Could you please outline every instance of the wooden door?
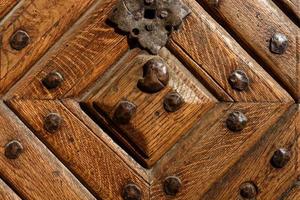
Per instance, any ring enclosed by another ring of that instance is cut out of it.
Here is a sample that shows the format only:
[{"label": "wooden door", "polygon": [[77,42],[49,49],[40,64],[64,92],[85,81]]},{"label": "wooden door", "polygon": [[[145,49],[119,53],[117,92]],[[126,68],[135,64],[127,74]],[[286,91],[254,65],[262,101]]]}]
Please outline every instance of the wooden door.
[{"label": "wooden door", "polygon": [[[289,0],[135,0],[0,0],[0,199],[49,200],[57,199],[150,200],[176,199],[189,200],[231,200],[235,199],[280,200],[300,200],[300,112],[299,15],[300,1]],[[143,10],[132,11],[136,7]]]}]

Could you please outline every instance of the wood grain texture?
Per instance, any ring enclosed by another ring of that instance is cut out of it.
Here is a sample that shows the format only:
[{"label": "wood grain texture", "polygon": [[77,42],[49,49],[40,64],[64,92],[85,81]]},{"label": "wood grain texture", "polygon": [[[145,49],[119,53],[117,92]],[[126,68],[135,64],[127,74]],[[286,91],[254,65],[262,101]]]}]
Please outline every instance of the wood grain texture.
[{"label": "wood grain texture", "polygon": [[[252,51],[262,59],[269,69],[286,87],[295,99],[300,99],[299,73],[299,63],[297,59],[300,50],[300,46],[296,44],[298,39],[299,42],[299,28],[270,0],[251,0],[247,1],[237,0],[232,0],[220,1],[219,5],[213,8],[207,5],[208,0],[202,1],[201,2],[211,9],[213,13],[219,17],[224,22],[227,27],[233,31],[240,40],[244,42],[248,49]],[[269,49],[270,41],[272,35],[277,32],[282,33],[286,35],[288,39],[288,47],[284,54],[280,55],[272,53]]]},{"label": "wood grain texture", "polygon": [[[197,73],[203,70],[211,76],[205,79],[211,78],[217,82],[235,101],[252,102],[284,102],[291,101],[291,99],[287,93],[255,62],[225,30],[213,20],[205,10],[193,0],[185,0],[184,2],[189,6],[192,11],[192,13],[183,24],[183,29],[179,32],[172,35],[172,41],[177,45],[176,48],[181,48],[199,65],[190,67],[197,67],[193,71]],[[245,71],[250,80],[250,86],[248,90],[241,92],[232,89],[227,80],[229,76],[233,71],[239,69]],[[199,66],[203,69],[198,69]],[[238,1],[242,3],[244,1]]]},{"label": "wood grain texture", "polygon": [[[215,183],[215,185],[200,199],[207,200],[214,199],[218,200],[229,199],[241,199],[239,187],[245,182],[252,181],[257,187],[259,192],[257,198],[258,199],[280,199],[281,194],[287,190],[294,182],[297,179],[298,173],[297,169],[299,164],[297,159],[299,155],[297,141],[300,135],[295,129],[295,125],[298,107],[294,105],[265,133],[261,140],[245,153],[241,158],[225,175],[222,179]],[[290,162],[282,169],[276,169],[269,163],[274,152],[280,148],[287,148],[292,154]]]},{"label": "wood grain texture", "polygon": [[[75,97],[79,94],[97,79],[108,68],[124,55],[128,49],[128,45],[126,37],[115,32],[113,28],[106,23],[108,13],[111,11],[115,1],[104,0],[99,3],[91,14],[89,14],[83,22],[73,30],[71,35],[66,38],[63,43],[46,58],[37,64],[35,68],[35,71],[23,80],[8,94],[9,98],[13,97],[18,98],[53,99],[65,97]],[[64,78],[64,81],[60,88],[49,90],[41,84],[41,80],[52,71],[57,71],[61,73]]]},{"label": "wood grain texture", "polygon": [[[66,103],[73,111],[68,110],[60,101],[22,100],[13,100],[8,102],[9,104],[31,128],[35,133],[54,153],[63,163],[86,184],[98,199],[122,200],[122,190],[125,185],[130,182],[137,184],[141,189],[144,198],[149,200],[149,186],[147,173],[110,139],[106,135],[101,129],[92,130],[84,124],[90,121],[80,109],[79,105],[71,101]],[[44,130],[43,119],[51,112],[59,113],[63,120],[63,124],[57,133],[51,134]],[[77,119],[76,115],[81,115]],[[75,115],[72,112],[77,112]]]},{"label": "wood grain texture", "polygon": [[21,198],[8,186],[6,184],[1,178],[0,180],[0,199],[3,200],[21,200]]},{"label": "wood grain texture", "polygon": [[[141,54],[128,63],[123,63],[121,67],[116,67],[110,71],[102,78],[98,84],[101,87],[97,93],[84,101],[91,107],[96,106],[95,109],[97,110],[111,121],[110,126],[116,125],[114,129],[119,129],[118,137],[123,137],[123,133],[135,145],[142,151],[146,158],[154,159],[153,163],[158,159],[183,135],[192,127],[194,123],[200,120],[201,116],[206,112],[216,103],[216,99],[188,72],[180,62],[165,49],[160,52],[160,58],[164,59],[168,66],[170,79],[168,84],[163,90],[153,94],[142,92],[137,86],[138,80],[143,77],[143,65],[149,60],[157,57],[145,54]],[[113,122],[113,117],[116,106],[120,101],[125,99],[134,103],[137,107],[137,112],[129,124],[123,125],[119,125]],[[164,97],[169,93],[175,91],[181,95],[185,103],[177,112],[169,113],[164,109],[163,104]]]},{"label": "wood grain texture", "polygon": [[11,8],[17,4],[19,0],[1,0],[0,5],[0,20],[8,13]]},{"label": "wood grain texture", "polygon": [[286,10],[286,13],[289,15],[293,15],[296,21],[297,19],[298,21],[298,25],[300,22],[299,23],[300,19],[300,2],[297,0],[273,0],[274,2],[280,6],[284,10]]},{"label": "wood grain texture", "polygon": [[[6,19],[0,29],[1,34],[0,61],[1,66],[0,81],[0,93],[2,94],[8,90],[15,82],[21,78],[24,74],[60,37],[81,15],[93,2],[93,0],[87,0],[83,1],[79,0],[66,0],[62,1],[52,0],[34,0],[32,1],[26,0],[21,2],[22,4],[14,11],[13,15]],[[13,50],[9,43],[11,35],[19,29],[26,31],[30,37],[30,41],[29,45],[20,51]]]},{"label": "wood grain texture", "polygon": [[284,200],[296,200],[300,199],[300,182],[299,180],[296,184],[295,182],[295,186],[290,190],[286,196],[283,196],[285,197],[281,199]]},{"label": "wood grain texture", "polygon": [[[0,173],[2,177],[9,182],[24,199],[36,200],[59,199],[63,200],[67,199],[90,200],[95,199],[81,184],[59,161],[34,135],[3,103],[0,103]],[[4,146],[12,140],[17,140],[24,146],[24,151],[18,159],[12,160],[7,159],[4,155]]]},{"label": "wood grain texture", "polygon": [[[178,176],[181,180],[183,185],[181,191],[177,194],[176,198],[184,200],[197,200],[204,195],[215,182],[225,175],[225,174],[247,150],[259,141],[264,134],[278,119],[287,109],[290,106],[283,104],[271,104],[267,103],[255,104],[244,104],[242,103],[228,104],[221,103],[209,113],[209,115],[204,117],[204,120],[199,122],[199,125],[190,131],[189,135],[180,142],[159,161],[153,170],[154,178],[151,188],[151,199],[168,199],[164,194],[162,184],[165,177],[170,176]],[[235,110],[239,110],[244,112],[249,121],[245,129],[239,133],[232,133],[226,127],[225,122],[228,114]]]}]

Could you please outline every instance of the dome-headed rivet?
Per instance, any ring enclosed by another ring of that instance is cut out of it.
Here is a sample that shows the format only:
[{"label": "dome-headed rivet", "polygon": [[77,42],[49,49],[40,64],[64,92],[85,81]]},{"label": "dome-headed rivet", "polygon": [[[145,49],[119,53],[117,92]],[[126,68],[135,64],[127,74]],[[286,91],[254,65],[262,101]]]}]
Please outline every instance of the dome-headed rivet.
[{"label": "dome-headed rivet", "polygon": [[12,140],[14,141],[10,141],[7,145],[6,143],[5,150],[5,156],[9,159],[17,159],[23,151],[23,147],[21,143],[19,141],[15,140]]},{"label": "dome-headed rivet", "polygon": [[169,93],[165,96],[163,104],[166,111],[170,112],[174,112],[180,109],[184,102],[183,98],[176,92],[172,92],[170,93]]},{"label": "dome-headed rivet", "polygon": [[133,184],[128,184],[123,188],[123,192],[122,196],[124,200],[140,200],[142,195],[142,193],[140,189],[137,185]]},{"label": "dome-headed rivet", "polygon": [[30,37],[29,36],[25,31],[21,30],[18,30],[11,36],[10,41],[10,45],[13,49],[18,50],[20,50],[24,48],[28,45],[30,41]]},{"label": "dome-headed rivet", "polygon": [[273,155],[271,159],[271,163],[273,167],[278,168],[282,168],[288,163],[291,158],[291,154],[288,149],[283,148],[279,148],[281,149],[276,150]]},{"label": "dome-headed rivet", "polygon": [[49,132],[51,133],[55,133],[60,128],[62,121],[61,116],[57,113],[51,113],[47,115],[44,120],[44,129]]},{"label": "dome-headed rivet", "polygon": [[167,177],[164,181],[164,190],[167,195],[176,196],[176,194],[178,194],[180,190],[182,185],[181,180],[177,177],[174,176],[171,176]]},{"label": "dome-headed rivet", "polygon": [[134,103],[127,101],[123,101],[123,100],[119,102],[114,112],[114,116],[113,117],[115,122],[119,123],[120,124],[128,124],[132,118],[135,113],[137,109],[137,107]]},{"label": "dome-headed rivet", "polygon": [[226,124],[229,130],[236,132],[240,131],[244,129],[248,121],[247,117],[241,112],[239,111],[235,111],[231,113],[228,116],[227,121],[226,119]]},{"label": "dome-headed rivet", "polygon": [[139,80],[137,86],[143,91],[149,93],[153,93],[157,92],[161,90],[168,84],[169,78],[169,74],[168,69],[165,63],[162,59],[156,58],[154,58],[150,60],[143,66],[143,78]]},{"label": "dome-headed rivet", "polygon": [[240,187],[240,194],[243,198],[248,199],[252,199],[256,197],[258,193],[258,190],[255,184],[251,182],[247,182],[243,183]]},{"label": "dome-headed rivet", "polygon": [[270,41],[270,50],[272,53],[279,54],[283,54],[286,50],[288,46],[288,40],[286,36],[284,34],[280,33],[275,33],[272,37]]},{"label": "dome-headed rivet", "polygon": [[62,75],[58,72],[56,71],[52,71],[54,72],[50,72],[42,81],[43,85],[48,89],[51,90],[49,89],[54,89],[60,86],[64,80]]},{"label": "dome-headed rivet", "polygon": [[233,89],[240,91],[243,91],[247,89],[249,85],[249,79],[247,75],[244,71],[240,70],[236,70],[232,72],[228,79],[229,83]]}]

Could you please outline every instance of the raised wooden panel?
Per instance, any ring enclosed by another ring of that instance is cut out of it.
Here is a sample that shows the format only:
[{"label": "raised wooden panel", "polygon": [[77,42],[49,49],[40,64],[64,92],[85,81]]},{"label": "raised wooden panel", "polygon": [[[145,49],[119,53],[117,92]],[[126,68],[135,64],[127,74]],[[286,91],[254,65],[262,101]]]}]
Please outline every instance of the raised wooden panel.
[{"label": "raised wooden panel", "polygon": [[[299,66],[297,60],[297,56],[300,46],[296,44],[299,39],[299,28],[270,0],[266,0],[262,1],[258,0],[251,0],[247,1],[237,0],[228,0],[219,2],[218,6],[214,6],[209,3],[209,0],[201,1],[201,2],[211,9],[214,14],[224,21],[226,26],[232,30],[247,46],[246,48],[248,48],[261,58],[269,69],[275,74],[277,78],[281,80],[294,98],[299,99],[300,97],[300,82],[298,81],[299,73]],[[283,33],[288,39],[288,47],[283,54],[275,54],[270,51],[270,40],[274,33]]]},{"label": "raised wooden panel", "polygon": [[5,182],[2,182],[4,181],[0,179],[0,199],[3,200],[21,200],[21,198],[16,194],[14,192],[9,186],[7,186]]},{"label": "raised wooden panel", "polygon": [[[35,200],[59,199],[63,200],[67,199],[90,200],[95,199],[82,185],[58,160],[34,135],[1,101],[0,106],[0,172],[1,176],[16,188],[17,192],[26,199]],[[8,159],[5,155],[5,147],[11,140],[17,140],[23,145],[23,153],[16,159]]]},{"label": "raised wooden panel", "polygon": [[[193,0],[185,0],[184,2],[191,8],[192,12],[183,25],[183,30],[172,35],[172,42],[171,47],[180,54],[180,48],[194,60],[199,65],[195,66],[190,66],[194,72],[199,73],[203,69],[209,76],[204,78],[206,79],[213,78],[235,101],[260,102],[282,102],[291,101],[288,94],[251,58],[227,32],[211,18],[197,2]],[[228,82],[229,75],[236,70],[242,70],[246,73],[250,80],[250,87],[244,91],[234,91]],[[291,73],[295,71],[295,67]]]},{"label": "raised wooden panel", "polygon": [[[138,56],[128,63],[122,63],[122,67],[117,66],[110,71],[96,84],[100,87],[98,91],[86,100],[82,100],[92,109],[95,109],[109,121],[111,126],[114,125],[114,129],[118,131],[118,137],[123,137],[128,138],[130,143],[137,146],[138,150],[142,152],[146,159],[154,157],[154,161],[161,157],[166,151],[200,119],[202,115],[210,109],[216,102],[214,98],[184,67],[181,63],[165,49],[161,51],[160,56],[152,56],[144,54]],[[143,67],[145,63],[153,58],[162,59],[166,62],[169,73],[169,83],[164,89],[156,93],[148,93],[143,91],[137,86],[140,79],[143,78]],[[129,101],[136,105],[136,113],[128,124],[121,124],[114,121],[114,114],[117,106],[121,100]],[[169,112],[165,110],[163,104],[165,96],[172,92],[177,92],[182,98],[184,102],[181,108],[175,112]]]},{"label": "raised wooden panel", "polygon": [[19,0],[1,0],[0,5],[0,20],[2,19],[13,6],[17,4]]},{"label": "raised wooden panel", "polygon": [[[191,131],[188,136],[162,158],[154,168],[154,180],[151,189],[151,199],[167,199],[168,197],[164,195],[163,186],[163,180],[169,176],[176,176],[180,178],[182,182],[182,186],[181,190],[175,197],[183,200],[199,200],[208,191],[210,187],[224,175],[239,159],[251,147],[262,138],[264,134],[272,125],[276,123],[279,117],[287,110],[288,106],[283,104],[282,105],[265,103],[257,104],[250,104],[236,103],[234,104],[220,104],[208,115],[204,117],[205,120],[201,121],[200,124]],[[228,114],[236,110],[240,110],[246,115],[249,121],[245,129],[239,133],[234,133],[228,130],[225,124]]]},{"label": "raised wooden panel", "polygon": [[[103,0],[86,18],[83,23],[74,30],[71,36],[67,37],[57,50],[53,51],[46,59],[36,65],[36,69],[30,76],[23,80],[12,90],[8,96],[12,97],[51,99],[77,96],[84,89],[94,82],[102,73],[124,55],[128,48],[127,40],[125,36],[115,33],[114,28],[108,25],[106,19],[113,6],[116,1]],[[43,86],[41,81],[46,75],[53,71],[58,71],[63,77],[64,81],[60,87],[50,90]]]},{"label": "raised wooden panel", "polygon": [[[65,102],[72,110],[77,111],[75,115],[69,110],[59,101],[23,100],[11,100],[8,103],[32,129],[39,138],[53,151],[56,156],[60,158],[67,167],[74,173],[92,190],[96,197],[101,199],[122,200],[122,192],[123,188],[126,184],[131,182],[137,184],[140,188],[145,199],[149,199],[148,188],[148,179],[146,171],[142,169],[110,139],[106,135],[101,129],[92,130],[85,123],[92,120],[81,120],[85,115],[80,109],[79,105],[70,100]],[[63,121],[59,130],[52,134],[48,132],[44,129],[44,119],[50,113],[58,113],[61,117]],[[79,114],[80,118],[75,117]]]},{"label": "raised wooden panel", "polygon": [[[253,182],[256,186],[259,192],[258,191],[257,199],[278,199],[293,183],[299,174],[298,173],[298,153],[297,140],[300,134],[295,131],[295,122],[297,115],[296,113],[298,109],[296,105],[293,105],[272,128],[265,133],[261,140],[252,147],[225,175],[221,180],[217,181],[201,199],[206,200],[216,199],[220,200],[227,199],[238,199],[242,198],[240,195],[240,186],[246,182]],[[271,158],[276,150],[280,148],[288,149],[291,153],[290,161],[283,168],[279,169],[272,167],[271,162]]]},{"label": "raised wooden panel", "polygon": [[[40,58],[79,17],[93,2],[93,0],[87,0],[83,1],[79,0],[66,0],[62,1],[50,0],[35,0],[31,1],[25,0],[18,8],[13,15],[6,19],[2,26],[2,23],[0,29],[1,34],[0,61],[1,66],[0,81],[0,92],[1,94],[8,90],[16,81],[20,79],[23,74]],[[14,33],[19,30],[23,30],[30,36],[29,44],[21,50],[15,50],[10,45],[10,39]]]}]

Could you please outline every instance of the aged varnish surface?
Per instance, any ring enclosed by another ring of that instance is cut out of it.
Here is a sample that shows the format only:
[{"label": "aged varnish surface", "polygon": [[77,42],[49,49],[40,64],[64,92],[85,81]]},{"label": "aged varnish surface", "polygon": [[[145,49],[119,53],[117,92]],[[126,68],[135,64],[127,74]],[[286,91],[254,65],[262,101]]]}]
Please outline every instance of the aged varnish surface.
[{"label": "aged varnish surface", "polygon": [[166,200],[170,199],[187,200],[300,200],[300,194],[300,34],[300,1],[294,0],[0,0],[0,200],[82,200],[86,199],[121,200]]}]

